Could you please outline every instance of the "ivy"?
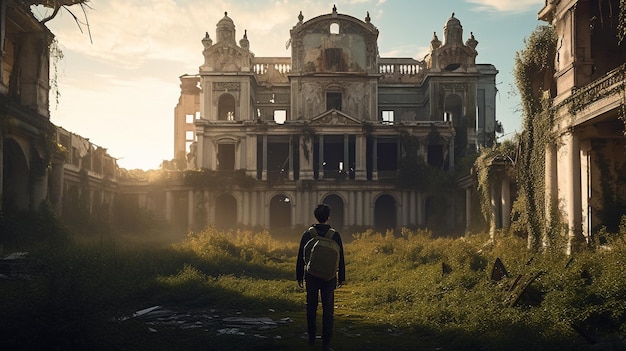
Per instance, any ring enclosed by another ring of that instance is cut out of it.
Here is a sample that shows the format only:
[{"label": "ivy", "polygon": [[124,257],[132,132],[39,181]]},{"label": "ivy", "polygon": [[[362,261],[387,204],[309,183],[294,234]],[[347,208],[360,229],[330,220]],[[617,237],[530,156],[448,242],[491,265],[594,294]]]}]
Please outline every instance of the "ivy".
[{"label": "ivy", "polygon": [[526,228],[529,249],[538,249],[541,242],[549,234],[546,230],[545,195],[545,149],[553,140],[552,129],[554,114],[552,107],[552,99],[544,91],[549,90],[554,70],[553,66],[556,53],[557,37],[553,26],[538,26],[526,41],[526,48],[516,53],[514,74],[517,87],[521,96],[523,119],[523,131],[519,137],[519,152],[518,164],[516,168],[519,191],[517,202],[514,206],[518,212],[513,214],[514,219],[524,221],[521,226]]}]

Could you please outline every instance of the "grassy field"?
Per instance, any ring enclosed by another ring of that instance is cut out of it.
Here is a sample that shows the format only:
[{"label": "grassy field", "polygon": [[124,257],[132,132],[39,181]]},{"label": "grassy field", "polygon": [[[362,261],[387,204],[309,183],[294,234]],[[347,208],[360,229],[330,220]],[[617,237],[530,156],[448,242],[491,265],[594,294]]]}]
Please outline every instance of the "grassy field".
[{"label": "grassy field", "polygon": [[[17,272],[0,280],[0,350],[305,350],[304,292],[295,283],[295,264],[299,232],[291,238],[278,238],[267,232],[221,232],[212,228],[177,239],[136,235],[116,236],[75,236],[59,243],[18,248],[29,252],[27,261]],[[626,332],[626,245],[623,234],[607,235],[608,241],[604,246],[579,252],[570,257],[557,252],[532,253],[525,249],[525,239],[500,233],[492,243],[485,235],[467,235],[461,238],[433,238],[430,232],[404,230],[401,235],[382,234],[369,231],[352,235],[342,234],[345,242],[347,281],[336,293],[335,332],[332,345],[337,350],[582,350],[595,349],[620,350],[625,348],[623,336]],[[134,316],[134,312],[154,306],[207,320],[196,328],[178,322],[166,323]],[[268,329],[224,328],[228,317],[247,318],[264,318],[280,322]],[[497,257],[503,262],[506,273],[491,277]]]}]

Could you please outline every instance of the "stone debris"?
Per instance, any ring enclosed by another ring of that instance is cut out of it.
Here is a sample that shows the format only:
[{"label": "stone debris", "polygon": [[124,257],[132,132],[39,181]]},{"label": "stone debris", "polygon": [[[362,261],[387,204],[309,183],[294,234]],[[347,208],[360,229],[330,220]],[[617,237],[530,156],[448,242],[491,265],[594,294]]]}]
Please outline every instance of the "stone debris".
[{"label": "stone debris", "polygon": [[119,320],[124,321],[133,318],[139,318],[145,321],[148,326],[149,333],[157,333],[159,329],[168,328],[193,329],[201,329],[205,331],[216,331],[218,335],[252,335],[258,338],[271,338],[278,339],[283,338],[279,335],[268,335],[264,334],[282,325],[293,322],[290,316],[275,320],[269,317],[249,317],[241,316],[241,312],[237,312],[237,316],[231,316],[223,317],[219,315],[215,309],[201,310],[194,310],[182,312],[169,309],[159,306],[153,306],[135,312],[131,317],[122,318]]}]

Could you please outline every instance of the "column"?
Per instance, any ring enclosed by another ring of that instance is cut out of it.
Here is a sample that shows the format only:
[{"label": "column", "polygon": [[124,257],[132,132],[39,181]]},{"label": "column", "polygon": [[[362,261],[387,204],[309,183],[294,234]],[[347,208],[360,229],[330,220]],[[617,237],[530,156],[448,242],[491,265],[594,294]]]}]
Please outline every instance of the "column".
[{"label": "column", "polygon": [[321,135],[319,136],[318,147],[319,156],[318,159],[318,179],[323,179],[324,177],[324,137],[325,136]]},{"label": "column", "polygon": [[401,216],[401,221],[397,223],[399,227],[405,226],[405,227],[409,225],[409,193],[408,193],[404,191],[402,192],[401,193],[401,207],[400,207],[402,215]]},{"label": "column", "polygon": [[172,216],[171,212],[172,208],[172,192],[170,191],[166,191],[165,196],[165,217],[167,221],[171,224]]},{"label": "column", "polygon": [[450,161],[449,168],[451,172],[454,168],[455,162],[455,156],[454,149],[455,145],[454,141],[454,137],[452,137],[450,138],[449,149],[449,159]]},{"label": "column", "polygon": [[349,153],[349,135],[345,133],[344,137],[343,146],[344,149],[343,166],[342,172],[346,175],[346,179],[348,179],[350,166]]},{"label": "column", "polygon": [[355,225],[356,211],[356,202],[355,191],[349,191],[348,194],[348,204],[346,204],[346,208],[348,216],[347,217],[348,220],[347,225],[350,226]]},{"label": "column", "polygon": [[265,181],[267,180],[267,135],[263,135],[262,138],[262,146],[263,148],[262,153],[263,157],[262,164],[262,180]]},{"label": "column", "polygon": [[502,228],[508,228],[510,225],[511,205],[510,182],[508,175],[504,174],[501,184],[501,210]]},{"label": "column", "polygon": [[365,135],[361,134],[356,136],[355,155],[355,180],[366,180],[367,175],[366,174],[366,154],[367,146],[366,148],[367,140]]},{"label": "column", "polygon": [[417,222],[418,226],[424,226],[425,222],[424,215],[425,215],[424,210],[424,200],[423,198],[424,196],[422,192],[418,192],[420,193],[417,193]]},{"label": "column", "polygon": [[359,226],[364,226],[365,224],[363,218],[364,209],[363,208],[363,192],[361,191],[356,191],[356,222],[355,224]]},{"label": "column", "polygon": [[372,180],[378,180],[377,163],[377,139],[374,135],[373,139],[372,152]]},{"label": "column", "polygon": [[187,216],[188,228],[194,228],[194,214],[195,210],[194,203],[194,194],[193,190],[189,190],[188,193],[188,205]]},{"label": "column", "polygon": [[[289,134],[289,139],[288,144],[289,142],[288,149],[288,179],[290,180],[294,180],[294,172],[293,151],[293,136]],[[292,220],[295,220],[295,217],[292,216]]]},{"label": "column", "polygon": [[565,197],[566,206],[568,217],[568,234],[567,255],[571,254],[573,247],[582,242],[581,221],[582,210],[581,207],[581,173],[580,148],[578,136],[571,134],[567,137],[566,144],[568,159],[568,166],[567,187]]},{"label": "column", "polygon": [[247,148],[246,157],[246,164],[245,166],[247,175],[253,177],[255,180],[257,177],[257,135],[248,135],[246,142],[246,150]]},{"label": "column", "polygon": [[[299,139],[299,175],[299,180],[312,180],[314,176],[313,171],[313,148],[314,144],[313,139],[305,139],[302,135]],[[307,149],[308,153],[304,151]]]}]

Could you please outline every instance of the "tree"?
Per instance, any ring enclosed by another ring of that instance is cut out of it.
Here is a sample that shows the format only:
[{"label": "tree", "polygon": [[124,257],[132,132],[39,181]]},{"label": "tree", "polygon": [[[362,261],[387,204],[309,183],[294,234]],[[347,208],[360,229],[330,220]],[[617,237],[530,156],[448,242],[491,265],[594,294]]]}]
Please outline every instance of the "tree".
[{"label": "tree", "polygon": [[49,21],[55,17],[61,9],[66,9],[77,21],[77,18],[72,12],[69,8],[70,6],[79,5],[84,13],[84,8],[90,0],[22,0],[23,3],[28,6],[43,6],[52,9],[53,11],[50,15],[40,20],[41,23],[45,23]]}]

